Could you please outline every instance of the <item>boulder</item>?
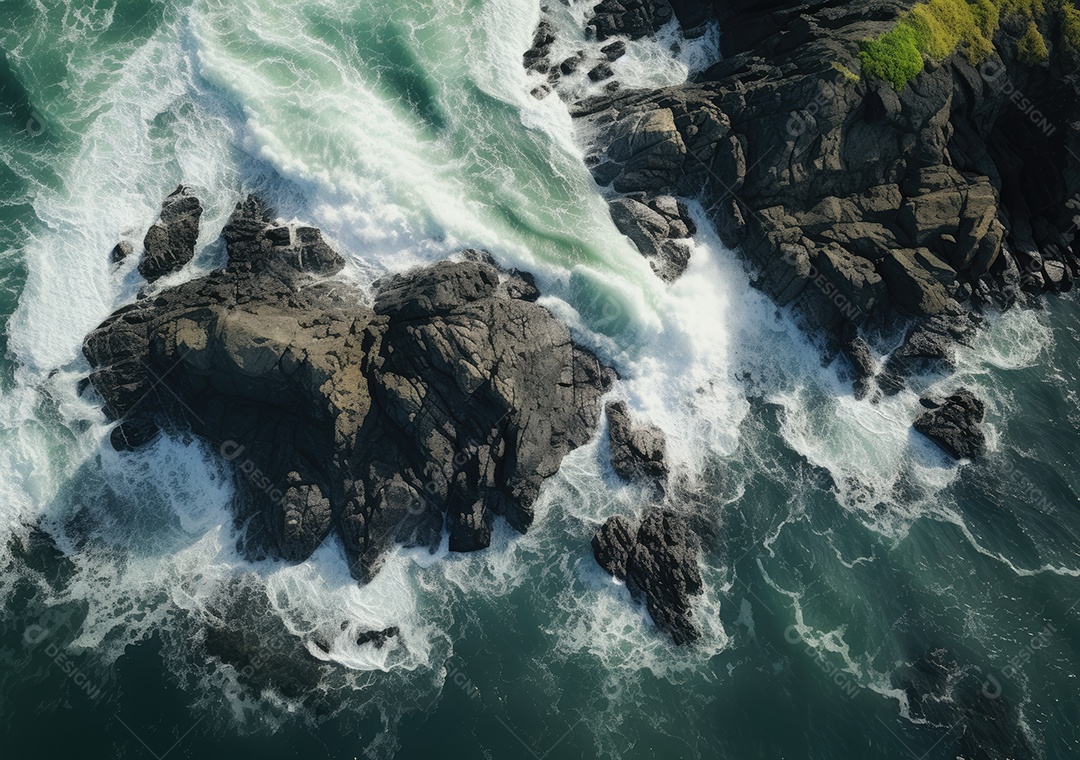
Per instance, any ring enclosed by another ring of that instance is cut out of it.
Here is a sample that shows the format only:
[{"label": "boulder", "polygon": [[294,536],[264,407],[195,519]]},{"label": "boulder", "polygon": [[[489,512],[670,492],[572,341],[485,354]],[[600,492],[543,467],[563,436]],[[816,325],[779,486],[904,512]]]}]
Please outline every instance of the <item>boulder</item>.
[{"label": "boulder", "polygon": [[159,218],[149,229],[144,239],[144,253],[138,267],[140,273],[150,282],[180,270],[192,259],[199,232],[199,224],[203,211],[200,201],[185,186],[180,186],[164,201]]},{"label": "boulder", "polygon": [[609,427],[609,438],[612,465],[618,475],[628,481],[643,477],[661,481],[667,477],[668,471],[666,460],[666,442],[663,432],[654,426],[635,427],[625,403],[621,401],[607,403],[606,410]]},{"label": "boulder", "polygon": [[847,342],[844,347],[843,353],[853,374],[852,379],[854,395],[857,400],[862,400],[870,396],[874,386],[874,377],[876,373],[876,366],[870,346],[863,338],[856,336]]},{"label": "boulder", "polygon": [[668,282],[674,281],[684,273],[688,265],[691,251],[691,237],[697,230],[685,204],[670,196],[651,196],[643,193],[609,200],[609,209],[612,219],[619,231],[628,237],[638,250],[649,262],[651,267],[658,277]]},{"label": "boulder", "polygon": [[129,257],[133,252],[133,247],[130,241],[126,240],[120,240],[112,250],[110,254],[110,259],[111,263],[116,264],[120,263]]},{"label": "boulder", "polygon": [[985,454],[985,436],[980,426],[985,416],[985,404],[967,389],[962,389],[945,399],[922,398],[921,402],[926,409],[916,419],[913,425],[915,429],[935,442],[955,459],[975,459]]},{"label": "boulder", "polygon": [[649,509],[636,529],[623,517],[612,517],[601,526],[592,543],[595,559],[605,571],[624,581],[634,597],[643,600],[654,623],[678,645],[690,644],[701,636],[692,618],[692,599],[702,592],[704,588],[699,566],[699,542],[690,530],[684,518],[667,509],[655,507]]},{"label": "boulder", "polygon": [[627,49],[625,41],[621,40],[617,40],[602,47],[601,52],[609,61],[613,62],[625,55]]}]

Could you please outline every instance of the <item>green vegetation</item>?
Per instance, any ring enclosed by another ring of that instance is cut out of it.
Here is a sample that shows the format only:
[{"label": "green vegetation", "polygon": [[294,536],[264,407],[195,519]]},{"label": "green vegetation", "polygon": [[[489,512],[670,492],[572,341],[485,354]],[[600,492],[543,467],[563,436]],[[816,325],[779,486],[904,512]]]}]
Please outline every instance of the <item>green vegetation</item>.
[{"label": "green vegetation", "polygon": [[942,61],[959,49],[972,64],[982,63],[994,52],[993,38],[1001,19],[1017,17],[1028,20],[1027,30],[1018,44],[1019,59],[1031,65],[1048,60],[1049,51],[1036,23],[1047,15],[1047,4],[1053,5],[1062,15],[1063,37],[1071,48],[1080,52],[1080,12],[1070,3],[1057,0],[996,0],[924,0],[900,19],[893,30],[861,44],[859,54],[864,74],[888,81],[899,91],[924,69],[925,60]]},{"label": "green vegetation", "polygon": [[1064,46],[1074,55],[1080,55],[1080,10],[1070,3],[1064,2],[1061,9],[1062,13],[1061,40]]},{"label": "green vegetation", "polygon": [[[992,0],[928,0],[917,5],[901,19],[893,30],[873,40],[867,40],[861,46],[860,55],[864,73],[889,81],[897,90],[901,89],[924,68],[924,55],[934,60],[943,60],[961,46],[970,60],[977,63],[989,56],[993,49],[991,40],[999,19],[999,8]],[[1004,0],[1004,2],[1023,2],[1026,0]]]},{"label": "green vegetation", "polygon": [[1020,60],[1029,65],[1035,65],[1046,61],[1049,57],[1049,52],[1043,37],[1034,21],[1029,21],[1025,33],[1018,43],[1018,52]]},{"label": "green vegetation", "polygon": [[864,74],[888,81],[898,90],[922,71],[924,64],[917,38],[912,29],[905,25],[899,25],[895,30],[876,39],[863,42],[859,53]]},{"label": "green vegetation", "polygon": [[841,63],[833,62],[832,67],[843,75],[846,80],[856,83],[860,81],[860,77],[849,68]]}]

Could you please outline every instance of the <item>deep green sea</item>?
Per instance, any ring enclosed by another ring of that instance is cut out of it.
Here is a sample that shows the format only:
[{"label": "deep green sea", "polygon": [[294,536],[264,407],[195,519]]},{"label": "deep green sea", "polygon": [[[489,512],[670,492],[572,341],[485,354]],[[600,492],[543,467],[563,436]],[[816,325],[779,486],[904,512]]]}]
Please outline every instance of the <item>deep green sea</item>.
[{"label": "deep green sea", "polygon": [[[912,389],[879,403],[857,401],[837,366],[823,366],[811,337],[750,285],[751,273],[713,235],[702,207],[691,269],[676,285],[664,285],[612,225],[562,98],[535,99],[521,61],[541,12],[536,0],[274,0],[0,0],[0,656],[0,756],[7,758],[595,758],[992,758],[995,741],[1014,731],[1014,757],[1080,758],[1080,423],[1076,300],[1068,295],[991,317],[975,346],[960,350],[956,375],[916,378]],[[547,306],[622,373],[614,393],[666,432],[688,509],[703,518],[706,590],[694,613],[705,634],[696,647],[675,649],[593,561],[588,540],[607,516],[640,514],[648,497],[610,472],[603,429],[547,483],[528,536],[498,525],[492,549],[468,556],[399,549],[372,583],[358,588],[333,540],[302,565],[245,562],[234,549],[230,476],[213,450],[184,436],[166,437],[137,453],[114,453],[99,400],[77,389],[89,369],[79,350],[83,336],[116,308],[133,301],[141,285],[134,259],[114,267],[108,253],[122,237],[139,243],[166,195],[181,182],[193,188],[206,208],[196,259],[165,285],[206,273],[223,261],[219,230],[243,193],[262,193],[284,218],[317,224],[351,263],[343,276],[365,290],[378,277],[473,246],[537,275]],[[965,385],[987,399],[990,454],[959,466],[910,430],[922,394]],[[714,61],[718,29],[693,42],[668,29],[658,41],[633,42],[615,70],[624,87],[676,84]],[[906,683],[927,651],[948,650],[955,689],[934,710],[914,709]],[[255,652],[244,670],[210,656],[205,641],[226,610],[240,618]],[[587,2],[551,7],[566,52],[580,48]],[[341,633],[398,625],[402,643],[376,650]],[[881,358],[899,336],[882,335],[874,347]],[[563,91],[565,99],[590,94],[583,81]]]}]

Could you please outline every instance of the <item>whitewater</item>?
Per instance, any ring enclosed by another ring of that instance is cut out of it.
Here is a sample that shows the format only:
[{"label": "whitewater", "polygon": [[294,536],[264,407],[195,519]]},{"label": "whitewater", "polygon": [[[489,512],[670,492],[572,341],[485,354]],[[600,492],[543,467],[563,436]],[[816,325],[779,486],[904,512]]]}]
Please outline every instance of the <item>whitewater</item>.
[{"label": "whitewater", "polygon": [[[939,730],[912,721],[896,678],[928,647],[948,643],[981,675],[997,672],[1052,618],[1056,635],[1022,678],[1002,679],[1040,753],[1063,758],[1077,744],[1071,675],[1080,656],[1071,604],[1080,594],[1078,479],[1068,469],[1078,450],[1076,308],[1071,299],[993,317],[951,376],[917,377],[909,390],[877,402],[856,399],[842,366],[823,362],[815,337],[752,285],[753,271],[714,234],[705,208],[690,203],[698,229],[688,272],[665,285],[610,220],[603,194],[583,163],[583,141],[568,113],[568,101],[600,91],[583,77],[541,100],[531,94],[539,81],[520,65],[542,11],[527,0],[273,3],[267,0],[16,4],[0,34],[8,68],[28,94],[0,139],[7,347],[0,397],[0,589],[6,605],[1,696],[28,679],[43,704],[72,684],[42,649],[26,645],[28,625],[53,631],[103,694],[84,709],[129,716],[167,687],[183,696],[152,723],[162,749],[196,723],[187,741],[214,747],[224,736],[280,737],[310,756],[411,756],[449,746],[469,756],[556,752],[551,756],[805,757],[806,737],[824,732],[839,756],[884,756],[890,739],[937,758]],[[165,196],[181,183],[194,189],[205,209],[195,260],[153,288],[197,278],[225,261],[219,233],[238,200],[249,191],[263,195],[284,220],[314,224],[349,261],[343,276],[368,294],[375,279],[473,247],[536,276],[544,304],[621,375],[612,395],[664,430],[688,511],[711,526],[703,564],[707,591],[694,608],[704,641],[679,652],[657,634],[644,610],[594,564],[588,540],[611,514],[640,515],[650,495],[611,473],[603,428],[546,483],[527,536],[499,524],[490,550],[467,555],[398,548],[371,584],[351,580],[341,548],[331,539],[306,563],[248,562],[235,551],[231,478],[214,450],[189,436],[166,436],[140,452],[114,452],[99,399],[79,389],[90,368],[80,351],[84,335],[139,292],[138,254],[115,266],[107,254],[121,238],[140,245]],[[201,643],[238,589],[254,589],[268,604],[248,612],[252,631],[313,679],[306,695],[253,690],[235,669],[208,656]],[[988,400],[989,464],[959,466],[909,429],[923,392],[949,392],[965,384]],[[673,24],[654,40],[633,42],[613,67],[622,88],[677,84],[712,64],[721,28],[687,41]],[[591,45],[583,31],[589,3],[569,2],[544,13],[559,29],[557,57]],[[403,646],[378,649],[356,643],[356,633],[398,626]],[[25,562],[27,542],[43,532],[56,544],[46,561]],[[898,344],[900,335],[882,335],[873,348],[879,361]],[[102,723],[100,747],[131,735]],[[1047,437],[1036,423],[1054,418],[1065,432]]]}]

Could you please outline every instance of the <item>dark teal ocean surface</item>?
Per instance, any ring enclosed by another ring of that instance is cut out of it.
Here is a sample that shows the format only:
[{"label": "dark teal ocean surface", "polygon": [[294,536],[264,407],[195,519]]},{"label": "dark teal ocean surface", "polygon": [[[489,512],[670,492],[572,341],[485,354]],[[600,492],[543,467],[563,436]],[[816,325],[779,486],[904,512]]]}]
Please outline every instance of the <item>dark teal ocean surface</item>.
[{"label": "dark teal ocean surface", "polygon": [[[996,743],[1023,748],[1011,757],[1080,757],[1080,509],[1077,304],[1067,296],[991,317],[976,346],[959,351],[956,376],[918,378],[913,389],[878,404],[857,400],[835,367],[823,367],[809,338],[757,291],[737,256],[719,246],[703,215],[690,271],[666,287],[614,228],[581,158],[580,140],[559,97],[536,100],[520,63],[540,13],[532,0],[361,2],[0,0],[0,598],[0,754],[13,758],[429,758],[989,758]],[[665,430],[686,495],[680,506],[703,517],[706,592],[694,612],[705,633],[700,645],[679,651],[656,634],[643,611],[594,565],[588,539],[607,515],[640,513],[646,497],[610,473],[603,436],[572,455],[543,491],[535,527],[523,537],[500,525],[491,550],[467,556],[401,550],[364,589],[350,580],[339,547],[330,542],[305,564],[247,563],[234,551],[230,477],[213,451],[185,437],[165,438],[137,454],[112,452],[99,400],[77,391],[89,368],[80,353],[81,337],[140,290],[133,260],[114,267],[108,253],[121,237],[140,242],[163,197],[181,182],[192,187],[207,207],[196,259],[179,280],[220,263],[219,229],[242,192],[261,192],[284,216],[318,224],[351,261],[345,277],[363,289],[380,276],[469,246],[486,247],[504,264],[535,271],[550,308],[623,374],[615,393]],[[909,430],[922,391],[947,392],[964,384],[988,400],[989,455],[959,467]],[[708,62],[716,29],[699,42],[634,42],[616,71],[625,86],[677,83]],[[925,676],[928,651],[950,660],[948,700],[919,706],[905,684]],[[227,664],[211,653],[225,617],[244,630],[245,665]],[[377,649],[340,635],[344,626],[401,629],[401,644]],[[572,53],[587,3],[553,10]],[[874,349],[887,354],[896,336],[882,336]]]}]

